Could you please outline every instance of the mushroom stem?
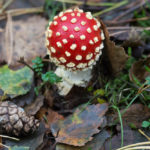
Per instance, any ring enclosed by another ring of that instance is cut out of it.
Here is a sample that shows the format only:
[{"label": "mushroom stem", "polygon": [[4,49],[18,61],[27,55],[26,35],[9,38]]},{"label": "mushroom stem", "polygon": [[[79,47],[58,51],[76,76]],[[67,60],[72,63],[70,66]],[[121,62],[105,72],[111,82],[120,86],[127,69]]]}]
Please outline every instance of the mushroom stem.
[{"label": "mushroom stem", "polygon": [[73,86],[74,85],[82,87],[86,87],[88,83],[92,77],[92,69],[89,69],[85,71],[78,71],[74,72],[67,70],[65,70],[65,69],[61,67],[57,67],[56,72],[55,70],[56,75],[59,75],[57,76],[62,77],[62,82],[57,83],[58,91],[59,89],[59,94],[63,96],[67,95],[69,93]]}]

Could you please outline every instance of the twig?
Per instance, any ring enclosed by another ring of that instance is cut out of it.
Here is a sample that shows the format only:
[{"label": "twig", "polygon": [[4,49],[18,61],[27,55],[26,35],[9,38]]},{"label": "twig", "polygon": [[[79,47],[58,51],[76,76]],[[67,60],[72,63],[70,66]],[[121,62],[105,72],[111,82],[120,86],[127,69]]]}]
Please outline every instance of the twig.
[{"label": "twig", "polygon": [[141,129],[138,129],[138,130],[143,136],[147,138],[147,140],[149,140],[150,142],[150,137],[145,134]]},{"label": "twig", "polygon": [[108,30],[130,30],[134,28],[135,29],[139,31],[146,30],[150,30],[150,27],[143,27],[131,26],[132,27],[128,26],[118,26],[114,27],[107,27]]},{"label": "twig", "polygon": [[13,49],[13,36],[12,29],[13,31],[12,22],[12,17],[10,13],[9,14],[8,12],[7,17],[8,18],[6,26],[5,39],[6,43],[5,41],[5,47],[7,56],[7,60],[8,64],[10,64],[12,59]]},{"label": "twig", "polygon": [[113,25],[111,24],[115,25],[118,24],[116,25],[120,24],[123,24],[131,22],[142,21],[149,20],[150,18],[150,17],[145,17],[141,18],[137,18],[131,19],[120,21],[105,21],[106,24],[109,25],[107,24]]},{"label": "twig", "polygon": [[4,135],[0,135],[0,137],[5,138],[11,139],[14,140],[18,141],[21,140],[17,138]]},{"label": "twig", "polygon": [[0,10],[0,15],[11,3],[15,0],[10,0],[6,1],[6,2]]},{"label": "twig", "polygon": [[121,15],[114,19],[114,21],[117,21],[125,16],[131,12],[135,11],[137,9],[145,4],[147,2],[144,0],[142,0],[142,2],[136,6],[132,7],[133,8],[126,10],[128,11],[124,11]]},{"label": "twig", "polygon": [[146,145],[150,144],[149,140],[148,142],[143,142],[129,145],[125,146],[121,148],[115,150],[128,150],[128,148],[132,148],[133,147],[142,145]]},{"label": "twig", "polygon": [[128,0],[124,0],[124,1],[118,3],[113,6],[99,12],[93,14],[94,17],[101,15],[112,10],[122,6],[128,3]]},{"label": "twig", "polygon": [[35,72],[33,68],[28,64],[25,62],[23,57],[21,57],[20,60],[17,61],[22,64],[23,64],[28,67],[34,72]]},{"label": "twig", "polygon": [[120,31],[108,34],[110,35],[108,36],[115,36],[129,31],[124,30],[126,31]]},{"label": "twig", "polygon": [[34,8],[24,8],[14,9],[6,11],[4,12],[6,13],[0,16],[0,20],[6,19],[8,13],[10,13],[12,17],[13,16],[17,16],[25,14],[36,13],[42,13],[43,11],[43,7],[38,7]]},{"label": "twig", "polygon": [[0,146],[2,146],[8,149],[9,149],[11,148],[7,146],[1,143],[0,142]]},{"label": "twig", "polygon": [[[116,5],[116,3],[106,2],[102,2],[98,3],[94,2],[87,2],[86,5],[95,6],[112,6]],[[73,4],[82,5],[85,3],[83,1],[69,0],[55,0],[59,2],[63,2]]]}]

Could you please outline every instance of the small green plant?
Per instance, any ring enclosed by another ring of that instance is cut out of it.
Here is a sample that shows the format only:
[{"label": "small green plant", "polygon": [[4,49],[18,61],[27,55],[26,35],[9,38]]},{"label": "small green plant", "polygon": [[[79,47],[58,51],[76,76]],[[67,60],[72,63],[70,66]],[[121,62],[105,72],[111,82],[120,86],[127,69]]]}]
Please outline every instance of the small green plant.
[{"label": "small green plant", "polygon": [[145,128],[149,128],[150,130],[150,119],[146,121],[143,121],[142,123],[142,127]]},{"label": "small green plant", "polygon": [[36,57],[36,59],[32,61],[33,65],[32,67],[39,77],[41,78],[42,82],[39,86],[35,87],[35,92],[37,96],[39,92],[39,91],[44,85],[49,84],[53,84],[59,82],[61,82],[61,78],[56,75],[53,71],[49,71],[45,73],[43,73],[43,68],[44,66],[42,58],[38,57]]},{"label": "small green plant", "polygon": [[44,11],[48,16],[49,20],[51,21],[56,14],[59,9],[62,9],[62,3],[54,1],[55,0],[45,0],[44,7]]},{"label": "small green plant", "polygon": [[37,57],[35,58],[37,59],[32,60],[32,63],[35,65],[32,65],[32,67],[37,74],[40,75],[42,74],[42,72],[44,65],[42,59],[43,58]]}]

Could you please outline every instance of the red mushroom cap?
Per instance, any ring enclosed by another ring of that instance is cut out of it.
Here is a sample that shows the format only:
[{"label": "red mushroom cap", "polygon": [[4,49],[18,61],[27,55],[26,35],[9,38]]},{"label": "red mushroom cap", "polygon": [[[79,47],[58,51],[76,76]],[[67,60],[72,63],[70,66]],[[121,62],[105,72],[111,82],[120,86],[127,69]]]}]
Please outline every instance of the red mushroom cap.
[{"label": "red mushroom cap", "polygon": [[97,19],[93,18],[90,12],[86,12],[86,13],[81,10],[77,8],[73,10],[70,9],[64,12],[60,12],[58,16],[55,16],[53,21],[49,23],[49,25],[46,32],[46,44],[48,52],[50,56],[51,61],[55,63],[57,66],[61,66],[67,69],[75,71],[78,70],[85,70],[88,68],[92,68],[92,67],[99,58],[101,54],[101,49],[103,48],[103,44],[102,40],[104,39],[104,35],[101,29],[100,28],[100,23]]}]

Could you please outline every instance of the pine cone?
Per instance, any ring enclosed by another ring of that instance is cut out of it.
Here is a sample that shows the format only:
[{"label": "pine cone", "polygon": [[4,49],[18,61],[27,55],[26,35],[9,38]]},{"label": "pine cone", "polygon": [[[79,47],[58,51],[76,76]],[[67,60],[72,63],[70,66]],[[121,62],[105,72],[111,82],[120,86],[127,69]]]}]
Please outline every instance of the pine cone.
[{"label": "pine cone", "polygon": [[39,125],[39,121],[32,116],[27,116],[27,115],[23,108],[19,107],[13,103],[8,101],[5,101],[0,103],[0,133],[5,133],[10,135],[14,135],[17,136],[30,134],[34,132],[38,127]]}]

